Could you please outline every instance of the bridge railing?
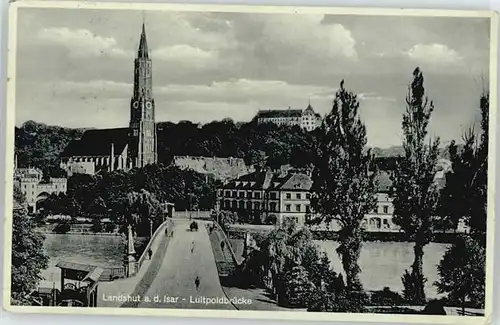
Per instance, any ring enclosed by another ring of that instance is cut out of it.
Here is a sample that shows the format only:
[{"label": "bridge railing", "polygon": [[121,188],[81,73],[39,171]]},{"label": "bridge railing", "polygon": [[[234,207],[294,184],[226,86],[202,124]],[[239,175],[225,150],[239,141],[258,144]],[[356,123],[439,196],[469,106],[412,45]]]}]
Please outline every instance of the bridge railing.
[{"label": "bridge railing", "polygon": [[139,259],[137,261],[137,271],[139,271],[142,266],[143,263],[148,255],[148,251],[151,247],[153,242],[155,241],[159,234],[163,233],[165,228],[172,224],[172,219],[168,219],[161,224],[160,224],[156,230],[153,234],[143,252]]},{"label": "bridge railing", "polygon": [[235,253],[229,240],[229,239],[224,231],[220,225],[214,219],[213,223],[216,227],[217,228],[219,233],[221,233],[222,239],[225,243],[225,246],[227,246],[230,252],[233,262],[238,266],[242,265],[239,263]]},{"label": "bridge railing", "polygon": [[99,281],[107,282],[108,281],[113,281],[113,280],[126,277],[126,269],[123,265],[122,267],[103,267],[103,272],[99,278]]}]

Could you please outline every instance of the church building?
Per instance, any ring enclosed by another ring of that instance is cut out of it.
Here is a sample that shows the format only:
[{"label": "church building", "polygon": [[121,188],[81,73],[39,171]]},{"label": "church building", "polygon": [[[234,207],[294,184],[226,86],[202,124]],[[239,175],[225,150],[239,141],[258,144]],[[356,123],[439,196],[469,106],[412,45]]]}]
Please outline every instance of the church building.
[{"label": "church building", "polygon": [[130,121],[128,127],[122,128],[87,130],[79,140],[72,141],[61,154],[61,168],[67,171],[69,177],[74,173],[94,174],[104,170],[110,171],[119,170],[127,170],[157,163],[157,133],[155,119],[155,103],[152,90],[152,64],[148,49],[145,27],[143,23],[137,55],[134,61],[134,80],[133,91],[130,106]]}]

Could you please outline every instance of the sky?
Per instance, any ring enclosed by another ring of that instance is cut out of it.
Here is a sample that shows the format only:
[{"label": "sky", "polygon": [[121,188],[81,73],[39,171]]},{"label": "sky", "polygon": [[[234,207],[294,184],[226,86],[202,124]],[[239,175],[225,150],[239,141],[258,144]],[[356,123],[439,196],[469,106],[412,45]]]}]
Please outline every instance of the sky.
[{"label": "sky", "polygon": [[229,118],[238,121],[249,121],[261,109],[306,108],[309,102],[322,116],[331,110],[333,98],[341,80],[345,79],[345,87],[359,95],[360,101],[360,115],[367,127],[368,146],[388,147],[401,144],[401,120],[405,107],[405,99],[414,68],[418,66],[423,72],[428,96],[436,105],[429,127],[429,135],[441,138],[442,143],[460,139],[465,129],[480,122],[479,97],[489,81],[489,18],[477,18],[281,14],[151,11],[35,8],[20,8],[18,15],[16,90],[16,126],[30,119],[51,125],[101,128],[124,127],[128,125],[133,76],[133,61],[136,54],[142,25],[144,20],[153,68],[153,94],[155,98],[157,122],[189,120],[202,123]]}]

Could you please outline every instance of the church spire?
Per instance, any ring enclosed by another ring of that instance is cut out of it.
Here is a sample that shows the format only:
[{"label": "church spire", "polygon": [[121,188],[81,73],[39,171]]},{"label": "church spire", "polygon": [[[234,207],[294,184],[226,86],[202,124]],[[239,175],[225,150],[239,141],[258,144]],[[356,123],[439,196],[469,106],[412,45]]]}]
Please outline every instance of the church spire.
[{"label": "church spire", "polygon": [[146,34],[145,29],[145,23],[143,22],[142,26],[142,30],[141,34],[139,47],[138,52],[138,58],[149,58],[147,42]]}]

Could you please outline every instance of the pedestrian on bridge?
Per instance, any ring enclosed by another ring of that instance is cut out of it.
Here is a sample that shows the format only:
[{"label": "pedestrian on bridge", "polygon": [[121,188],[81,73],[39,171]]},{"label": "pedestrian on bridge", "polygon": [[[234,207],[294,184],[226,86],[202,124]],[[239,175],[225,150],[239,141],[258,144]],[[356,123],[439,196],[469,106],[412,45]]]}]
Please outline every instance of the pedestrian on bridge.
[{"label": "pedestrian on bridge", "polygon": [[198,276],[197,276],[195,280],[195,282],[196,290],[198,291],[200,283],[200,280]]},{"label": "pedestrian on bridge", "polygon": [[151,260],[152,254],[153,253],[151,248],[148,249],[148,254],[149,260]]},{"label": "pedestrian on bridge", "polygon": [[221,241],[220,246],[221,246],[221,250],[224,250],[225,244],[225,242],[223,241]]}]

